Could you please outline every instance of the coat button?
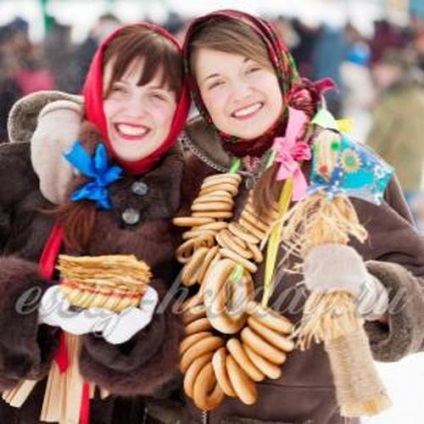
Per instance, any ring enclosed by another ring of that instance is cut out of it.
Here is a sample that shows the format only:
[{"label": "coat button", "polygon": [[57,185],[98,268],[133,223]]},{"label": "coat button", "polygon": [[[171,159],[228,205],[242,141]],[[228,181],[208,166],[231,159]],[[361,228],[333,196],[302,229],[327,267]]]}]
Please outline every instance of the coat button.
[{"label": "coat button", "polygon": [[133,193],[139,196],[144,196],[148,193],[149,189],[147,185],[143,182],[137,181],[132,184],[131,189],[132,193]]},{"label": "coat button", "polygon": [[133,208],[126,208],[122,214],[122,219],[125,223],[129,225],[133,225],[137,224],[140,220],[140,212],[137,210]]}]

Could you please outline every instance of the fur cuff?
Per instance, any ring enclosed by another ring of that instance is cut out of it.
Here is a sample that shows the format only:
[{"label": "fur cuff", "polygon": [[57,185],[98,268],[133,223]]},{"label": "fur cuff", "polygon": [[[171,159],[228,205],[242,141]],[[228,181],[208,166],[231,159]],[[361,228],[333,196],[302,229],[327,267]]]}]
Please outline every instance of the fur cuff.
[{"label": "fur cuff", "polygon": [[179,357],[179,344],[183,334],[183,327],[178,317],[171,312],[172,305],[170,305],[165,312],[160,314],[156,313],[150,325],[141,331],[129,341],[121,345],[110,345],[102,338],[91,335],[84,336],[84,341],[80,359],[80,371],[84,378],[95,383],[114,394],[123,396],[146,395],[151,395],[175,375]]},{"label": "fur cuff", "polygon": [[43,293],[51,284],[37,275],[38,265],[16,258],[10,257],[8,258],[0,258],[0,332],[1,336],[0,341],[0,387],[9,386],[14,381],[25,378],[38,379],[46,375],[58,345],[58,333],[57,329],[38,324],[38,305]]},{"label": "fur cuff", "polygon": [[416,277],[403,267],[393,263],[374,261],[368,261],[366,264],[369,272],[377,278],[386,288],[389,296],[388,325],[375,321],[366,323],[365,328],[368,334],[372,351],[376,360],[388,362],[398,360],[408,354],[417,352],[423,348],[424,332],[424,289]]}]

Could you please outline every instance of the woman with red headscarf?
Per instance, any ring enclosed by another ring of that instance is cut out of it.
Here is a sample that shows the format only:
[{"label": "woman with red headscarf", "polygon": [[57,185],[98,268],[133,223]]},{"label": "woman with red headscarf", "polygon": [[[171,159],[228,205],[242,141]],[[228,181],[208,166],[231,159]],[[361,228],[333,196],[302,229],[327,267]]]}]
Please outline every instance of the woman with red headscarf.
[{"label": "woman with red headscarf", "polygon": [[[209,203],[208,215],[220,220],[220,232],[209,237],[210,245],[218,250],[214,271],[203,273],[202,289],[192,303],[205,306],[208,324],[203,327],[213,332],[196,355],[186,338],[180,366],[185,373],[184,388],[187,395],[186,411],[189,423],[231,424],[354,423],[358,420],[340,416],[329,360],[322,345],[314,345],[306,351],[296,350],[289,340],[283,338],[285,320],[280,316],[280,324],[258,325],[255,314],[243,328],[246,315],[234,306],[235,293],[251,282],[258,301],[269,286],[264,281],[269,275],[265,260],[258,248],[265,244],[277,202],[287,177],[293,177],[293,201],[305,194],[308,172],[311,168],[311,144],[317,140],[340,143],[340,135],[335,127],[318,130],[312,122],[318,110],[323,107],[322,91],[329,86],[325,81],[313,83],[299,77],[290,53],[267,22],[243,12],[225,10],[211,13],[195,20],[188,29],[184,46],[185,67],[192,96],[201,115],[187,124],[185,142],[192,153],[187,160],[187,175],[191,176],[186,195],[192,202],[193,216],[199,217]],[[424,243],[413,227],[410,215],[396,180],[392,178],[386,190],[383,204],[377,205],[358,199],[352,201],[359,219],[369,233],[369,243],[349,245],[325,244],[312,247],[303,263],[304,285],[299,273],[287,272],[299,266],[299,259],[291,255],[287,258],[281,245],[272,272],[273,291],[266,304],[296,325],[300,322],[308,289],[320,292],[346,290],[358,300],[358,312],[362,313],[374,358],[390,362],[424,349],[423,314]],[[231,286],[222,296],[217,290],[226,281],[236,284],[239,270],[232,274],[228,259],[243,266],[251,275],[240,278],[240,289]],[[184,256],[186,243],[177,252],[190,264],[206,253],[199,248]],[[331,160],[319,167],[319,172],[330,172]],[[182,217],[174,222],[183,225],[189,221]],[[389,307],[389,302],[400,302],[402,307]],[[209,175],[229,172],[234,174],[225,176]],[[275,345],[286,353],[275,352]],[[252,202],[247,196],[252,188]],[[247,316],[252,313],[248,303]]]},{"label": "woman with red headscarf", "polygon": [[[182,152],[175,143],[186,119],[189,103],[184,81],[180,47],[172,37],[160,28],[147,24],[136,24],[119,28],[101,45],[94,58],[83,91],[85,111],[81,111],[81,101],[75,97],[53,92],[37,94],[17,104],[10,117],[9,128],[12,141],[24,141],[2,146],[0,153],[0,178],[3,188],[0,195],[1,224],[0,293],[0,326],[2,334],[0,345],[0,388],[4,391],[17,387],[24,380],[39,381],[21,408],[10,407],[4,400],[0,400],[0,422],[5,423],[38,424],[46,383],[46,376],[54,361],[66,368],[66,350],[60,328],[69,316],[43,309],[43,301],[50,289],[59,283],[54,271],[59,253],[77,256],[132,255],[148,264],[152,274],[149,286],[155,300],[151,316],[124,322],[120,313],[109,332],[95,333],[97,319],[78,331],[82,338],[79,367],[82,378],[109,392],[109,396],[103,400],[97,390],[91,402],[86,398],[82,400],[84,411],[80,416],[80,423],[141,423],[144,406],[140,396],[152,395],[172,377],[177,363],[182,327],[169,302],[160,303],[178,271],[173,259],[178,237],[171,220],[180,204],[180,186],[183,168]],[[81,127],[80,116],[85,120],[77,137],[76,129]],[[59,161],[58,152],[65,154]],[[73,316],[81,311],[68,312]],[[87,416],[91,404],[91,417]]]}]

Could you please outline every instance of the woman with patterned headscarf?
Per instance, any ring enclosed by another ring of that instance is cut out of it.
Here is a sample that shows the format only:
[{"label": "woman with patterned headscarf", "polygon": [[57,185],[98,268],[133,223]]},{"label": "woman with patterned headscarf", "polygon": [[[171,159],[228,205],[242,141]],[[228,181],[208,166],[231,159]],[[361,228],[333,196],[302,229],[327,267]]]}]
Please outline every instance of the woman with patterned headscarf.
[{"label": "woman with patterned headscarf", "polygon": [[[229,204],[238,222],[229,223],[229,231],[215,236],[224,256],[230,257],[228,236],[239,235],[244,241],[233,249],[240,249],[239,260],[251,269],[258,299],[263,284],[264,264],[257,255],[244,249],[264,233],[267,219],[284,183],[279,177],[282,164],[287,164],[286,172],[297,172],[299,190],[305,187],[311,157],[310,146],[317,135],[310,124],[318,109],[323,106],[322,93],[328,87],[326,81],[313,83],[300,77],[290,54],[267,22],[243,12],[225,10],[211,13],[195,20],[188,29],[184,50],[186,70],[191,94],[201,114],[187,125],[184,141],[190,151],[187,164],[186,198],[191,201],[200,195],[191,208],[194,217],[201,217],[201,197],[205,202],[218,178],[204,180],[211,175],[228,172],[232,163],[241,163],[238,174],[242,176],[237,195],[228,184],[237,178],[226,179],[224,185],[232,194],[216,193],[213,201],[214,207],[219,204],[219,212],[209,212],[204,216],[228,218],[224,205]],[[267,305],[296,324],[301,318],[307,289],[317,291],[346,290],[359,300],[370,295],[374,299],[362,313],[374,356],[378,360],[391,361],[423,349],[423,307],[424,244],[413,228],[410,214],[394,177],[386,190],[384,203],[379,206],[359,200],[352,200],[360,220],[369,234],[369,242],[362,245],[322,245],[313,248],[305,258],[304,269],[305,285],[299,285],[300,275],[286,272],[281,266],[275,274],[274,291]],[[222,390],[229,396],[222,398],[218,388],[197,403],[207,407],[198,409],[187,396],[187,410],[190,423],[329,423],[333,424],[356,423],[356,419],[342,418],[338,409],[329,361],[322,345],[315,345],[305,352],[296,350],[289,352],[277,379],[259,378],[254,366],[263,371],[265,366],[253,360],[258,357],[247,348],[246,352],[252,363],[246,372],[256,377],[257,397],[254,403],[245,397],[247,405],[232,396],[240,390],[232,374],[228,376],[231,384]],[[276,138],[289,138],[293,120],[300,116],[303,124],[295,138],[295,146],[289,151],[280,151],[279,161],[270,166],[269,156]],[[180,367],[186,372],[185,389],[193,398],[200,384],[191,386],[195,365],[184,362],[184,356]],[[388,309],[388,304],[396,297],[402,301],[403,308]],[[253,203],[246,207],[247,191],[253,187]],[[215,339],[209,342],[218,346],[225,344],[231,353],[232,349],[224,336],[221,344]],[[207,368],[200,376],[205,379],[211,371]],[[217,408],[207,408],[213,397]],[[227,371],[238,369],[233,363],[229,369],[227,356]],[[218,359],[212,365],[217,376]],[[291,257],[287,267],[292,268],[295,260]],[[238,366],[246,368],[246,362],[239,361]],[[188,222],[181,219],[174,222],[181,224]],[[212,224],[202,227],[211,230]],[[187,277],[188,285],[194,281]],[[208,315],[210,322],[216,318]],[[284,252],[279,250],[280,260]],[[259,225],[252,229],[252,223]]]}]

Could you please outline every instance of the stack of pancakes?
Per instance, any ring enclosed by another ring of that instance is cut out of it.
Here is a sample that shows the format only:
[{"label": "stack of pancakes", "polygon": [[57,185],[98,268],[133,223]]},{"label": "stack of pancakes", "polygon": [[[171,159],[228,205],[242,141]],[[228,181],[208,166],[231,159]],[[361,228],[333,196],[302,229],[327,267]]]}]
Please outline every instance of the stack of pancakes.
[{"label": "stack of pancakes", "polygon": [[107,309],[118,313],[130,307],[138,307],[152,276],[150,269],[146,263],[138,260],[134,255],[113,255],[76,257],[64,255],[60,255],[57,269],[61,272],[62,278],[61,290],[71,305],[79,308],[86,309],[95,307]]}]

